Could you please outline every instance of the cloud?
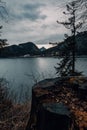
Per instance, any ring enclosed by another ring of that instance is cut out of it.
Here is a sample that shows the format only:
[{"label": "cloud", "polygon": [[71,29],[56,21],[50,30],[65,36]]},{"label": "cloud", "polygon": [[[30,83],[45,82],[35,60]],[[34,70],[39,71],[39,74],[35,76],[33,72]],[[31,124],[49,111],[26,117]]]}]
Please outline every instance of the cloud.
[{"label": "cloud", "polygon": [[56,34],[52,35],[50,35],[45,38],[46,39],[42,39],[38,41],[35,42],[39,45],[44,44],[49,44],[49,42],[53,42],[53,43],[57,42],[57,43],[61,41],[63,41],[63,37],[60,33],[60,35]]},{"label": "cloud", "polygon": [[45,19],[46,17],[46,15],[41,15],[39,11],[35,12],[37,11],[33,12],[25,12],[23,13],[23,17],[21,18],[25,19],[23,18],[28,19],[30,20],[33,21],[40,19]]},{"label": "cloud", "polygon": [[41,8],[45,6],[45,4],[35,3],[30,3],[24,4],[26,3],[22,4],[24,3],[20,4],[18,5],[20,6],[15,7],[18,9],[13,9],[13,11],[10,11],[10,14],[11,18],[17,21],[17,20],[21,20],[26,19],[24,20],[28,19],[32,21],[34,21],[40,19],[45,19],[46,17],[46,15],[42,14],[41,13]]},{"label": "cloud", "polygon": [[7,38],[9,43],[12,44],[17,44],[29,41],[35,42],[37,44],[47,44],[47,42],[52,42],[59,41],[63,39],[63,35],[66,31],[63,26],[58,25],[56,21],[59,20],[63,19],[62,12],[63,8],[59,8],[59,7],[63,2],[65,5],[65,1],[68,1],[66,0],[60,0],[62,1],[56,0],[43,0],[45,1],[37,0],[23,0],[25,1],[19,0],[7,0],[9,1],[4,0],[7,2],[7,8],[9,15],[9,21],[4,26],[2,38]]},{"label": "cloud", "polygon": [[45,4],[39,3],[31,3],[23,5],[23,8],[26,10],[30,10],[31,11],[32,10],[33,11],[34,9],[34,11],[39,9],[38,8],[45,6]]}]

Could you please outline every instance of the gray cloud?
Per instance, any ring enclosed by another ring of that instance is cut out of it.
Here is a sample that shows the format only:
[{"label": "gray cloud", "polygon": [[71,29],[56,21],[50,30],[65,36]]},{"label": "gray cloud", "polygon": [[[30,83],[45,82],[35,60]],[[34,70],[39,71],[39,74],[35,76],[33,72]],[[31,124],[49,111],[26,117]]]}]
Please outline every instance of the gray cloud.
[{"label": "gray cloud", "polygon": [[41,14],[41,10],[40,9],[45,6],[45,4],[37,3],[28,3],[30,4],[25,4],[22,8],[24,11],[24,13],[22,13],[24,18],[27,18],[31,20],[44,19],[46,18],[46,15]]},{"label": "gray cloud", "polygon": [[44,44],[48,44],[50,42],[54,42],[52,43],[56,42],[59,43],[57,42],[63,41],[63,35],[59,34],[61,35],[56,34],[50,35],[45,38],[35,42],[39,45],[43,43]]},{"label": "gray cloud", "polygon": [[30,4],[26,4],[22,7],[26,10],[31,10],[29,11],[33,10],[36,10],[41,7],[45,6],[45,4],[41,3],[28,3]]},{"label": "gray cloud", "polygon": [[41,44],[45,44],[44,45],[50,42],[55,42],[60,41],[63,39],[63,35],[65,31],[64,28],[58,25],[57,25],[56,21],[59,19],[60,20],[62,16],[62,10],[61,10],[56,6],[60,5],[66,1],[68,0],[42,0],[44,1],[38,0],[23,0],[25,1],[19,0],[7,0],[9,1],[4,0],[7,4],[7,9],[9,13],[9,22],[4,27],[3,33],[3,37],[8,39],[8,42],[11,44],[17,44],[25,42],[30,41]]},{"label": "gray cloud", "polygon": [[45,4],[37,3],[29,3],[27,4],[22,4],[24,5],[19,4],[21,5],[17,8],[19,8],[17,12],[17,10],[15,10],[12,12],[10,12],[11,17],[16,20],[28,19],[32,21],[34,21],[40,19],[45,19],[47,16],[41,13],[41,8],[45,6]]},{"label": "gray cloud", "polygon": [[31,21],[39,19],[45,19],[46,17],[46,15],[41,15],[39,11],[29,11],[31,12],[26,12],[22,13],[22,18],[25,19],[23,18],[27,19],[31,20]]}]

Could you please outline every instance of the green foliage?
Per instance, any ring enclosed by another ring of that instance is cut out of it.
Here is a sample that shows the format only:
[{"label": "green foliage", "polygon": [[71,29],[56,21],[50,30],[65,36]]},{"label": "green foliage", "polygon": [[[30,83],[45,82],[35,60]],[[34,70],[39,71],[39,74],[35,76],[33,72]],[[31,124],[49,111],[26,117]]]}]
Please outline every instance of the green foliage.
[{"label": "green foliage", "polygon": [[59,75],[64,76],[71,75],[72,73],[72,62],[73,58],[72,55],[72,49],[73,43],[71,42],[72,40],[72,38],[67,38],[64,43],[64,47],[62,51],[62,58],[60,62],[57,67],[55,67],[56,70]]},{"label": "green foliage", "polygon": [[63,58],[59,64],[58,63],[58,67],[55,67],[57,71],[57,73],[61,76],[74,75],[76,74],[75,65],[75,58],[76,42],[76,36],[78,33],[78,32],[82,27],[84,22],[83,19],[82,20],[79,14],[78,15],[79,5],[80,4],[79,0],[75,0],[77,1],[73,1],[67,4],[66,7],[66,12],[63,12],[64,14],[68,16],[68,17],[67,21],[62,22],[58,21],[57,22],[58,24],[62,24],[63,26],[69,30],[70,30],[71,34],[69,37],[68,34],[65,34],[65,39],[66,37],[65,42],[66,40],[65,45],[63,52]]}]

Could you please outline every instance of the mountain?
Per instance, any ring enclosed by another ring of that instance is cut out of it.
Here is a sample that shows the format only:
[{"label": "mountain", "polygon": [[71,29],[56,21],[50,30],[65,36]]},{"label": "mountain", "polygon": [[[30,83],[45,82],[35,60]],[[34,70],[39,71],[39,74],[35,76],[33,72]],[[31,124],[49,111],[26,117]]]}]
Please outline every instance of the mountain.
[{"label": "mountain", "polygon": [[28,54],[32,56],[32,55],[36,55],[40,54],[40,50],[39,49],[35,44],[31,42],[26,42],[28,43],[24,43],[17,45],[13,45],[6,47],[0,49],[0,56],[3,57],[11,57],[22,56]]},{"label": "mountain", "polygon": [[[18,45],[13,45],[5,47],[0,49],[0,57],[14,57],[27,55],[28,56],[40,55],[43,56],[57,56],[61,55],[63,49],[66,42],[67,41],[62,41],[64,42],[59,43],[57,46],[49,48],[50,49],[45,49],[43,46],[40,50],[34,43],[30,42],[22,43]],[[82,32],[77,35],[76,38],[77,43],[76,48],[76,54],[79,55],[87,55],[87,31],[83,32]]]},{"label": "mountain", "polygon": [[46,49],[47,48],[43,47],[41,48],[40,49],[41,53],[42,52],[46,50]]},{"label": "mountain", "polygon": [[77,44],[77,54],[80,55],[87,55],[87,31],[81,33],[79,33],[76,38]]},{"label": "mountain", "polygon": [[36,55],[40,53],[40,51],[38,47],[33,43],[32,42],[29,42],[25,43],[19,44],[20,49],[23,55],[28,54],[32,55]]},{"label": "mountain", "polygon": [[[87,55],[87,31],[83,32],[82,32],[76,35],[76,54],[79,55]],[[54,55],[58,56],[56,55],[61,55],[63,49],[66,42],[67,41],[62,41],[64,42],[59,43],[57,46],[53,47],[50,48],[45,50],[45,51],[42,52],[42,55],[49,56],[56,56]],[[70,36],[70,38],[71,38],[71,37]]]}]

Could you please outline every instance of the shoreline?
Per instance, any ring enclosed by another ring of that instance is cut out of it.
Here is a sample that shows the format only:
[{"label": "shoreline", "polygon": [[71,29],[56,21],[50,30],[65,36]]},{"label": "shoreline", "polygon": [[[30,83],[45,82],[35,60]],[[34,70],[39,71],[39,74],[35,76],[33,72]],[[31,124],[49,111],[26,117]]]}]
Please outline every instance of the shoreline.
[{"label": "shoreline", "polygon": [[[19,57],[0,57],[0,59],[10,59],[23,58],[57,58],[61,59],[63,57],[57,56],[25,56],[27,57],[21,56],[17,56]],[[87,58],[87,55],[79,55],[74,58]]]}]

